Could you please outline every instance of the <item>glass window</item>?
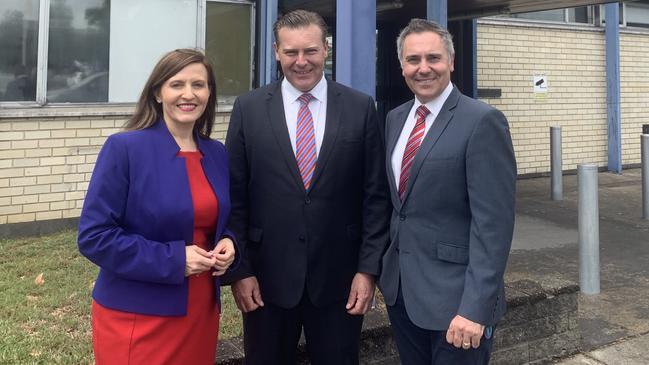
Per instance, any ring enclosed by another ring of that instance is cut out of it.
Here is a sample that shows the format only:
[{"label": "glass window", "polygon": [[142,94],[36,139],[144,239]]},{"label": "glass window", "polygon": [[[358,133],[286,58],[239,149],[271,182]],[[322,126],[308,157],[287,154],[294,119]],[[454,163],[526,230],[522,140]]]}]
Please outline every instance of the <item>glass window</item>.
[{"label": "glass window", "polygon": [[206,40],[206,52],[215,65],[219,96],[226,95],[225,102],[233,101],[234,97],[249,90],[253,85],[254,1],[240,0],[111,0],[0,0],[0,103],[7,105],[23,102],[43,104],[70,103],[135,103],[150,72],[162,55],[174,49],[201,47]]},{"label": "glass window", "polygon": [[567,21],[571,23],[585,23],[589,24],[592,23],[592,17],[590,7],[578,7],[576,8],[571,8],[567,9],[568,18]]},{"label": "glass window", "polygon": [[38,50],[38,35],[39,25],[38,21],[39,9],[39,0],[1,0],[0,6],[0,101],[36,101],[36,77]]},{"label": "glass window", "polygon": [[525,19],[546,21],[565,22],[565,18],[564,9],[558,9],[554,10],[551,10],[534,12],[514,14],[511,14],[512,17],[517,18]]},{"label": "glass window", "polygon": [[640,2],[632,2],[626,3],[626,22],[627,26],[638,27],[649,27],[649,1],[644,1]]},{"label": "glass window", "polygon": [[206,10],[205,45],[206,53],[214,68],[217,86],[218,99],[231,103],[235,97],[248,91],[252,85],[252,33],[253,29],[252,18],[252,3],[228,3],[208,2]]},{"label": "glass window", "polygon": [[47,85],[47,101],[56,103],[65,102],[108,102],[108,85],[110,18],[110,11],[109,0],[86,0],[80,1],[58,0],[52,0],[50,10],[48,60]]},{"label": "glass window", "polygon": [[136,102],[148,77],[156,63],[165,53],[178,48],[197,48],[197,26],[198,0],[111,0],[110,61],[109,93],[108,102]]}]

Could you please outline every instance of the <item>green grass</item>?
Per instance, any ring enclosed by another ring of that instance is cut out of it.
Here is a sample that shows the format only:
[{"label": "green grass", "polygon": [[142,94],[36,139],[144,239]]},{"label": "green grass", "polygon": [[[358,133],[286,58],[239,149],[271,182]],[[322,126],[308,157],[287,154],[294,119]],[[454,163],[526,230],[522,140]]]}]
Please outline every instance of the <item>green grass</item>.
[{"label": "green grass", "polygon": [[[76,232],[67,231],[46,236],[6,240],[0,240],[0,364],[93,364],[90,319],[91,292],[98,268],[79,254],[76,245]],[[219,338],[224,339],[242,334],[240,315],[234,303],[229,288],[224,288],[222,296],[223,306]],[[42,272],[44,281],[39,286],[35,280]]]}]

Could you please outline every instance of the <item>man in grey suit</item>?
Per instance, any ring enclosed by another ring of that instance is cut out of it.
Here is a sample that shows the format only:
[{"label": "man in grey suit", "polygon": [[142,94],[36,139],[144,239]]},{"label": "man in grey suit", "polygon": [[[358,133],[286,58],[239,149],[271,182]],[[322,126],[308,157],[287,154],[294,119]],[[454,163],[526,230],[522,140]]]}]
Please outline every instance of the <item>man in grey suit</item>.
[{"label": "man in grey suit", "polygon": [[386,161],[393,208],[390,230],[390,245],[383,257],[379,286],[384,295],[402,363],[407,365],[426,364],[488,364],[490,356],[493,328],[506,309],[503,278],[512,238],[515,210],[516,164],[507,121],[502,113],[486,104],[463,95],[450,81],[454,58],[452,38],[448,31],[432,21],[413,19],[401,33],[397,41],[403,77],[416,98],[390,111],[386,121]]}]

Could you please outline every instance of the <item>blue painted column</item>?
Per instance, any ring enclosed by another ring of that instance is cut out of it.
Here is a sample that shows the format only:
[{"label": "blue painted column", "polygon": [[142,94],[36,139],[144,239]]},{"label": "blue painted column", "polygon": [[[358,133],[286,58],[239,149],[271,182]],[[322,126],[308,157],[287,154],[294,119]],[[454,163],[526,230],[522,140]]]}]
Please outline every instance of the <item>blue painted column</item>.
[{"label": "blue painted column", "polygon": [[274,41],[273,36],[273,25],[277,18],[277,13],[278,5],[277,0],[260,0],[258,3],[258,10],[260,13],[260,32],[258,40],[259,44],[259,49],[257,73],[258,73],[259,87],[272,82],[276,79],[276,63],[273,45]]},{"label": "blue painted column", "polygon": [[434,21],[444,27],[447,27],[447,0],[427,0],[427,19]]},{"label": "blue painted column", "polygon": [[376,89],[376,0],[336,0],[336,29],[335,52],[335,69],[336,81],[361,91],[374,97]]},{"label": "blue painted column", "polygon": [[619,16],[619,3],[610,3],[605,5],[605,30],[606,54],[607,116],[608,140],[608,170],[617,173],[621,173],[622,169],[621,132],[620,100],[620,65]]},{"label": "blue painted column", "polygon": [[472,87],[472,93],[471,97],[477,98],[478,81],[477,78],[477,29],[477,19],[475,18],[471,20],[472,46],[472,55],[471,53],[472,61],[471,59],[472,65],[472,81],[471,79]]}]

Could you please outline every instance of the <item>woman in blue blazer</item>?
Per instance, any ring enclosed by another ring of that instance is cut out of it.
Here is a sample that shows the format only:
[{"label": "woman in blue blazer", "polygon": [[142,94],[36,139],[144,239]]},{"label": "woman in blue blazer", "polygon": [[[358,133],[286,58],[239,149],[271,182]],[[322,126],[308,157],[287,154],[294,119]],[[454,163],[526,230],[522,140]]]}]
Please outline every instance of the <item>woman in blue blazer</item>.
[{"label": "woman in blue blazer", "polygon": [[233,235],[225,228],[230,211],[228,161],[224,147],[220,142],[210,139],[216,104],[216,86],[212,68],[204,55],[197,50],[183,49],[170,52],[157,63],[144,88],[133,116],[125,126],[125,131],[109,136],[98,156],[80,218],[78,240],[80,252],[101,268],[93,292],[93,347],[97,364],[182,364],[214,364],[220,309],[219,278],[236,259]]}]

